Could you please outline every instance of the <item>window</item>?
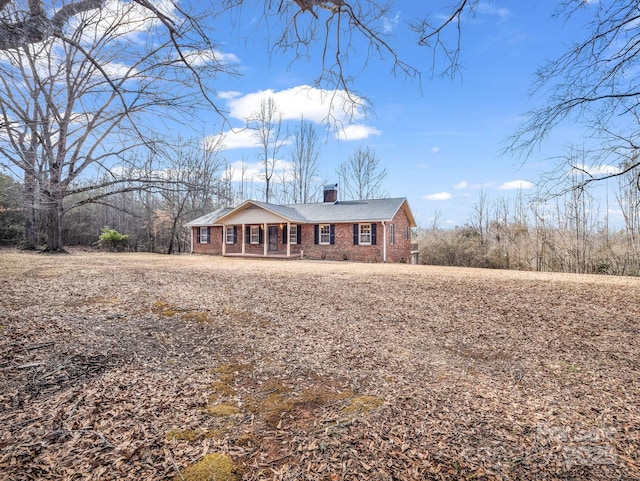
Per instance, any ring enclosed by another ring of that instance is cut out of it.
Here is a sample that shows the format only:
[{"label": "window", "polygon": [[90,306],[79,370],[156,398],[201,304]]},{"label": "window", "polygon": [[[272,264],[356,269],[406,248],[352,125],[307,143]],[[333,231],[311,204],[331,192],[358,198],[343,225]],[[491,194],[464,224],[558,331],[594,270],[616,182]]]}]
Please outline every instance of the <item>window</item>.
[{"label": "window", "polygon": [[359,227],[359,244],[364,245],[371,245],[371,232],[372,234],[371,224],[360,224]]},{"label": "window", "polygon": [[209,228],[207,227],[200,227],[200,233],[199,237],[200,241],[199,242],[203,244],[209,243]]},{"label": "window", "polygon": [[326,245],[330,244],[331,237],[331,233],[330,224],[321,224],[319,227],[319,244],[323,244]]},{"label": "window", "polygon": [[410,240],[410,228],[411,227],[407,226],[405,228],[405,240]]},{"label": "window", "polygon": [[250,244],[259,244],[260,238],[260,226],[254,225],[256,226],[250,226]]},{"label": "window", "polygon": [[289,244],[297,244],[298,242],[297,235],[298,231],[297,226],[293,224],[289,226]]},{"label": "window", "polygon": [[235,227],[233,226],[227,226],[226,229],[226,244],[235,244],[236,240]]},{"label": "window", "polygon": [[390,245],[394,245],[395,243],[395,224],[389,224],[389,241]]}]

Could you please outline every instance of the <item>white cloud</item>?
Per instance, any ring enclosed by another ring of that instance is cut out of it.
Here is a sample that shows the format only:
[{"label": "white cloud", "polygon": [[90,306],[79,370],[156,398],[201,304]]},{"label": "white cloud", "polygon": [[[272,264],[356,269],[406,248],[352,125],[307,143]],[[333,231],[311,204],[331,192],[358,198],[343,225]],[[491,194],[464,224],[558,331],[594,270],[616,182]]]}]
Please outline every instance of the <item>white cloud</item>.
[{"label": "white cloud", "polygon": [[[95,25],[93,32],[87,30],[83,31],[84,41],[91,43],[93,34],[100,38],[106,34],[110,36],[126,36],[133,39],[137,38],[139,34],[149,31],[161,24],[156,14],[138,3],[115,0],[110,0],[101,7],[99,20]],[[176,8],[172,0],[153,1],[153,6],[170,20],[175,19]],[[70,21],[70,27],[75,28],[81,21],[73,17]]]},{"label": "white cloud", "polygon": [[209,136],[204,139],[204,146],[211,148],[211,146],[220,145],[220,150],[225,150],[241,148],[253,148],[259,146],[258,140],[253,136],[254,132],[249,129],[239,129],[235,130],[229,130],[219,134]]},{"label": "white cloud", "polygon": [[515,180],[513,181],[506,182],[498,186],[498,190],[526,190],[534,188],[536,186],[533,183],[525,180]]},{"label": "white cloud", "polygon": [[589,166],[585,164],[578,164],[571,169],[571,172],[576,175],[584,174],[596,177],[606,175],[618,174],[621,171],[618,167],[606,164]]},{"label": "white cloud", "polygon": [[[245,94],[235,91],[226,91],[218,93],[218,98],[226,100],[230,118],[246,121],[259,109],[261,101],[272,98],[283,120],[297,120],[303,117],[307,120],[318,123],[329,122],[335,126],[336,138],[343,140],[361,140],[381,133],[378,129],[356,122],[364,117],[364,101],[358,97],[348,96],[342,91],[328,91],[303,85],[280,91],[269,89]],[[217,135],[211,136],[204,140],[206,144],[214,143],[222,137],[222,149],[251,148],[258,145],[249,129],[233,129]]]},{"label": "white cloud", "polygon": [[329,91],[303,85],[280,91],[275,91],[270,89],[258,91],[241,96],[227,95],[230,116],[237,119],[244,120],[252,116],[258,109],[262,100],[273,98],[276,105],[284,120],[296,120],[302,116],[306,119],[319,123],[332,119],[337,123],[350,124],[353,120],[364,119],[364,112],[365,100],[355,96],[349,96],[342,90]]},{"label": "white cloud", "polygon": [[[224,178],[230,178],[231,181],[235,182],[239,182],[243,181],[248,182],[264,182],[264,165],[260,162],[248,163],[244,161],[235,161],[228,166],[222,176]],[[291,163],[281,159],[277,159],[273,170],[274,176],[280,178],[283,173],[291,170]]]},{"label": "white cloud", "polygon": [[369,126],[358,124],[351,124],[339,130],[336,134],[336,138],[343,140],[359,140],[367,138],[373,135],[380,135],[381,133],[378,129]]},{"label": "white cloud", "polygon": [[441,192],[439,193],[438,193],[426,195],[422,197],[424,200],[428,200],[439,201],[448,200],[452,198],[451,194],[447,192]]},{"label": "white cloud", "polygon": [[431,151],[433,154],[437,154],[440,150],[440,147],[433,147],[432,146]]},{"label": "white cloud", "polygon": [[461,181],[453,185],[454,190],[478,189],[487,188],[491,186],[491,183],[479,184],[475,183],[471,183],[467,181]]},{"label": "white cloud", "polygon": [[480,2],[477,8],[478,12],[483,14],[490,15],[494,15],[498,16],[502,20],[506,19],[510,15],[510,11],[508,9],[504,8],[497,7],[487,2]]},{"label": "white cloud", "polygon": [[393,17],[384,16],[382,19],[383,25],[383,30],[385,34],[389,34],[393,32],[399,23],[400,21],[400,13],[395,13],[397,14]]},{"label": "white cloud", "polygon": [[242,96],[241,92],[233,91],[227,91],[223,92],[219,92],[218,95],[219,98],[224,100],[228,100],[236,98]]},{"label": "white cloud", "polygon": [[183,54],[185,59],[189,61],[190,65],[197,66],[205,65],[209,63],[227,66],[233,66],[239,64],[239,59],[235,54],[222,52],[214,49],[207,49],[209,50],[195,51],[188,52]]}]

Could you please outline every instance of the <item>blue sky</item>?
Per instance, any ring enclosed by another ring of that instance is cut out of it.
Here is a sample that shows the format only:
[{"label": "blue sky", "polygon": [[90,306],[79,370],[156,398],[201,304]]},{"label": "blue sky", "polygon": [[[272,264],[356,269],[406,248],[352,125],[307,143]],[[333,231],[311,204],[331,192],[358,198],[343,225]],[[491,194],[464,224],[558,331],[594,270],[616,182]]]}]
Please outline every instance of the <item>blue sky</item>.
[{"label": "blue sky", "polygon": [[[466,19],[462,33],[461,73],[454,78],[432,77],[429,71],[431,60],[429,52],[416,46],[405,24],[427,11],[420,1],[396,1],[396,7],[387,18],[389,39],[402,59],[423,72],[421,82],[392,74],[390,62],[374,61],[362,66],[366,53],[362,43],[355,42],[349,67],[355,78],[353,89],[369,101],[374,114],[367,116],[341,117],[346,131],[339,136],[331,129],[324,131],[319,173],[326,182],[337,182],[335,169],[359,147],[372,147],[389,173],[384,187],[390,197],[408,197],[419,225],[427,227],[438,210],[442,227],[461,225],[468,221],[482,189],[489,199],[514,196],[519,189],[526,195],[533,194],[543,174],[554,168],[553,158],[564,154],[569,146],[583,143],[578,129],[570,125],[563,126],[529,159],[500,155],[506,140],[520,124],[526,112],[541,105],[544,99],[530,94],[535,71],[547,60],[554,59],[586,33],[584,21],[588,15],[566,23],[552,16],[557,2],[546,1],[516,2],[496,1],[481,3],[475,17]],[[328,108],[321,91],[308,88],[321,69],[318,54],[295,61],[292,53],[270,52],[266,46],[268,38],[278,28],[268,29],[260,19],[261,11],[245,5],[240,12],[233,13],[233,21],[218,23],[219,49],[242,75],[238,78],[220,77],[214,86],[218,100],[228,112],[227,119],[236,130],[244,127],[243,119],[257,109],[261,98],[273,97],[286,120],[295,121],[301,114],[320,126]],[[237,167],[242,160],[257,171],[257,151],[248,132],[233,133],[214,113],[205,119],[207,135],[226,134],[223,154],[231,165]],[[256,178],[253,197],[259,197],[259,182]]]}]

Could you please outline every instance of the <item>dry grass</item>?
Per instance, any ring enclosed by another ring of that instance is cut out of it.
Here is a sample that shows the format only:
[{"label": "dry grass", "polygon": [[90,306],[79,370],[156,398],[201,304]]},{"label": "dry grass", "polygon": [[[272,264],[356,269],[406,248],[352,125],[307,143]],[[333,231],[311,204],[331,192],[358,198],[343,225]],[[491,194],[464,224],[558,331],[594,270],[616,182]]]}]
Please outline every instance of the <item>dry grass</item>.
[{"label": "dry grass", "polygon": [[214,257],[87,253],[54,256],[1,251],[0,264],[0,479],[205,479],[218,468],[229,479],[247,480],[586,479],[640,479],[640,279],[331,262],[224,259]]}]

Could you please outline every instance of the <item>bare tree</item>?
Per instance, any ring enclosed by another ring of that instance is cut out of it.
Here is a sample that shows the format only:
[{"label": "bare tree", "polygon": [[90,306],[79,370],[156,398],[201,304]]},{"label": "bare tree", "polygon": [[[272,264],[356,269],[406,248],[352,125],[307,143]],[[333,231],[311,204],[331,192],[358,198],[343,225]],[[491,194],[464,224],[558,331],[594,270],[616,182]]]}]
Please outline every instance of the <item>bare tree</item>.
[{"label": "bare tree", "polygon": [[[356,95],[350,95],[352,81],[367,63],[373,60],[389,63],[393,76],[400,74],[413,78],[421,78],[420,69],[403,61],[397,39],[387,32],[388,19],[395,16],[393,0],[284,0],[278,2],[264,1],[260,19],[267,27],[266,48],[293,54],[293,60],[303,57],[315,58],[318,62],[315,84],[346,91],[352,101],[351,108],[356,109],[362,107],[362,99]],[[110,4],[105,0],[57,0],[51,7],[43,0],[0,0],[0,50],[12,50],[28,44],[36,44],[53,37],[64,38],[63,31],[77,16],[102,9]],[[416,44],[432,50],[432,59],[425,67],[435,72],[442,59],[445,63],[442,69],[449,74],[457,71],[460,46],[461,24],[466,15],[473,15],[480,0],[456,0],[452,5],[432,11],[433,7],[424,2],[425,13],[418,13],[404,27],[413,33]],[[193,17],[179,1],[153,2],[146,0],[132,0],[135,4],[156,18],[177,50],[187,54],[194,40],[184,36],[183,24],[194,26],[198,43],[207,40],[206,26],[212,26],[221,13],[237,10],[247,5],[255,9],[255,3],[242,0],[224,0],[212,2],[212,12],[205,12],[207,21]],[[187,55],[181,55],[188,70],[192,65]],[[356,48],[367,55],[352,55]],[[448,26],[455,32],[452,41]],[[252,26],[253,34],[258,30]]]},{"label": "bare tree", "polygon": [[[637,168],[633,170],[628,170],[624,176],[619,177],[618,181],[619,189],[617,200],[622,212],[625,224],[626,258],[626,264],[629,266],[636,266],[640,265],[640,169]],[[632,164],[638,162],[637,154],[628,162]]]},{"label": "bare tree", "polygon": [[[8,50],[19,49],[28,44],[35,44],[51,39],[52,37],[65,38],[65,28],[71,20],[83,14],[101,9],[107,4],[107,0],[81,0],[68,2],[55,5],[51,9],[44,1],[32,0],[23,1],[17,0],[0,0],[0,10],[3,14],[0,23],[0,50]],[[166,24],[174,33],[178,32],[167,13],[162,11],[152,3],[145,0],[138,0],[137,3]]]},{"label": "bare tree", "polygon": [[572,179],[572,186],[567,195],[564,211],[568,221],[568,225],[571,231],[570,252],[570,271],[578,273],[586,273],[592,245],[591,240],[594,232],[595,218],[594,201],[588,190],[580,186],[584,184],[584,171],[576,171]]},{"label": "bare tree", "polygon": [[168,231],[168,240],[167,253],[172,255],[183,226],[187,219],[201,213],[204,206],[212,204],[211,199],[221,194],[219,174],[224,161],[219,155],[219,144],[213,148],[209,144],[205,150],[197,141],[180,141],[174,142],[175,148],[169,149],[164,156],[167,164],[161,165],[160,174],[165,182],[158,186],[158,191],[163,200],[164,209],[171,221],[171,227]]},{"label": "bare tree", "polygon": [[489,220],[489,206],[486,192],[484,189],[480,189],[478,200],[473,207],[473,213],[470,220],[471,226],[478,231],[480,238],[480,242],[483,247],[486,243],[487,239],[487,227]]},{"label": "bare tree", "polygon": [[442,209],[436,209],[433,215],[430,219],[430,223],[429,230],[434,233],[440,230],[441,229],[440,224],[441,226],[443,214]]},{"label": "bare tree", "polygon": [[320,148],[320,142],[317,131],[313,124],[301,118],[298,126],[294,132],[293,147],[290,153],[291,163],[290,175],[292,187],[291,192],[291,200],[295,203],[307,203],[316,200],[320,191],[320,184],[318,180]]},{"label": "bare tree", "polygon": [[359,147],[353,155],[346,161],[340,164],[336,172],[341,182],[342,186],[340,193],[343,199],[370,199],[382,197],[385,195],[383,184],[388,174],[386,169],[381,166],[379,158],[373,149],[369,147]]},{"label": "bare tree", "polygon": [[[47,219],[47,249],[54,251],[63,250],[62,219],[64,212],[75,207],[73,203],[64,203],[76,194],[92,191],[98,192],[97,196],[83,199],[82,204],[103,199],[108,195],[123,189],[141,188],[157,181],[153,176],[154,169],[146,164],[126,168],[141,157],[134,153],[142,148],[154,148],[153,126],[139,122],[140,115],[153,114],[158,120],[170,116],[188,115],[198,102],[198,85],[189,84],[191,79],[177,75],[184,64],[169,40],[142,48],[130,35],[137,30],[153,28],[153,17],[145,18],[132,11],[136,4],[115,3],[116,9],[106,8],[76,15],[73,25],[40,43],[26,44],[6,52],[0,62],[0,163],[23,175],[27,210],[27,242],[34,245],[35,239],[30,231],[32,212],[38,210],[45,212]],[[98,184],[86,185],[78,182],[86,172],[95,170],[105,173]],[[220,70],[220,64],[203,62],[198,66],[199,74]],[[63,34],[66,41],[57,40]],[[177,82],[184,88],[174,88]]]},{"label": "bare tree", "polygon": [[280,151],[286,141],[286,135],[283,129],[282,114],[275,103],[274,98],[270,98],[261,100],[259,110],[254,113],[247,121],[248,127],[253,130],[253,134],[259,146],[259,152],[258,157],[262,166],[262,177],[265,182],[265,202],[270,202],[271,194],[271,182]]},{"label": "bare tree", "polygon": [[506,152],[530,155],[557,127],[566,122],[580,123],[588,129],[585,137],[593,137],[596,141],[591,154],[594,164],[603,165],[607,164],[620,165],[619,169],[596,169],[586,171],[579,188],[594,182],[622,175],[640,166],[640,161],[636,156],[634,162],[627,162],[640,146],[637,140],[640,134],[640,83],[637,75],[628,75],[632,71],[636,71],[640,58],[640,31],[637,27],[638,5],[636,1],[616,1],[586,2],[582,0],[567,0],[560,3],[556,15],[568,22],[586,9],[595,14],[582,31],[586,33],[584,39],[571,45],[563,55],[545,65],[537,71],[533,94],[544,92],[548,100],[541,108],[531,111],[524,117],[528,120],[513,134]]}]

